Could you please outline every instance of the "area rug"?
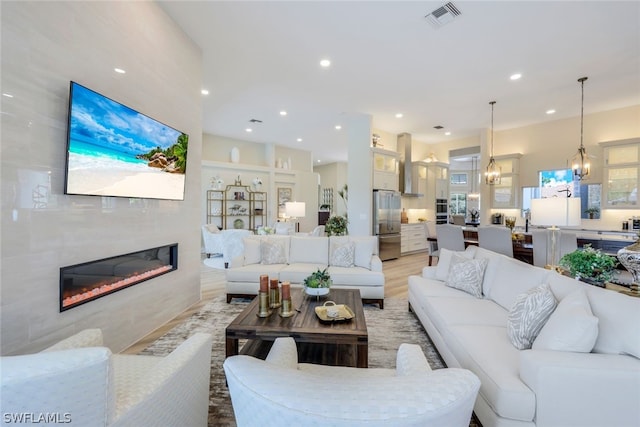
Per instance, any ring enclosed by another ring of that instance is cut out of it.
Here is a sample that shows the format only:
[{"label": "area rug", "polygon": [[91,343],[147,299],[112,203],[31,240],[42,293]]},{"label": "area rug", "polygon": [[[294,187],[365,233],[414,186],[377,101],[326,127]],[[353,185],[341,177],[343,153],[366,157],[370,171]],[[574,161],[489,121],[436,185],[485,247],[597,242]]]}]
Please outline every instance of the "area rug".
[{"label": "area rug", "polygon": [[[224,296],[218,296],[184,322],[171,330],[140,353],[142,354],[162,356],[168,354],[190,336],[197,332],[204,332],[213,334],[211,369],[211,378],[208,426],[236,426],[233,411],[225,380],[222,364],[225,357],[225,343],[224,334],[226,326],[246,307],[249,301],[235,299],[228,305]],[[397,349],[401,343],[412,343],[420,345],[433,369],[441,368],[445,366],[417,318],[409,312],[406,299],[386,299],[384,311],[373,305],[365,305],[364,309],[369,335],[369,367],[377,367],[394,368]],[[472,420],[470,426],[477,426]]]}]

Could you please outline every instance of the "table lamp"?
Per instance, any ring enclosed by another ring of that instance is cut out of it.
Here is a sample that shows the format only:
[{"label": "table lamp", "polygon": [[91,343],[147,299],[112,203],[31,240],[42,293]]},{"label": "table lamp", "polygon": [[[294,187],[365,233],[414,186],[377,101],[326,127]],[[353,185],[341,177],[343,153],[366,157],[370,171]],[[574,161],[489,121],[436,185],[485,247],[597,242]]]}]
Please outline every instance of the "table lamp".
[{"label": "table lamp", "polygon": [[287,217],[288,217],[296,223],[296,231],[299,231],[299,226],[296,219],[305,217],[306,206],[304,202],[297,202],[285,202],[285,213]]},{"label": "table lamp", "polygon": [[559,261],[557,246],[560,236],[560,230],[559,226],[579,226],[581,223],[581,202],[580,198],[552,197],[553,198],[531,199],[531,222],[539,226],[549,226],[551,243],[547,248],[551,247],[551,256],[546,257],[551,260],[550,264],[552,269],[557,269]]}]

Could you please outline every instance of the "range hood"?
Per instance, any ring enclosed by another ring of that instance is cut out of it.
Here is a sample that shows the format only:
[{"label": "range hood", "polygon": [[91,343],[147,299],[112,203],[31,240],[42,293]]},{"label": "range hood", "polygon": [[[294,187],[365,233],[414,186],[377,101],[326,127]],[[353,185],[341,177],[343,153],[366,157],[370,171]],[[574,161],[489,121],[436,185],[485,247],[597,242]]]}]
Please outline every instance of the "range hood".
[{"label": "range hood", "polygon": [[411,141],[412,141],[411,134],[407,133],[400,133],[397,138],[397,150],[400,154],[400,190],[403,197],[422,197],[423,194],[418,193],[418,183],[419,177],[416,168],[413,168]]}]

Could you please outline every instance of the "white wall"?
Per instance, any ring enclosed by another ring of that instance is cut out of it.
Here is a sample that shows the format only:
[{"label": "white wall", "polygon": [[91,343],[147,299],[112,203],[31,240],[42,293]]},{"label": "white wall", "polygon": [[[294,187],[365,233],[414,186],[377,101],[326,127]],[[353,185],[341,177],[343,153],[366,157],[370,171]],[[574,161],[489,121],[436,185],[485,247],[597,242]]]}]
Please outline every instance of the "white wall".
[{"label": "white wall", "polygon": [[[199,217],[200,209],[201,105],[200,92],[202,61],[199,49],[154,2],[28,2],[2,2],[2,92],[12,94],[13,98],[2,97],[2,212],[1,333],[2,355],[34,351],[84,328],[97,327],[104,331],[106,344],[114,351],[119,351],[177,315],[200,298],[200,258]],[[185,201],[167,201],[63,195],[69,83],[71,79],[188,134],[189,142]],[[179,263],[178,270],[60,313],[59,308],[59,267],[163,245],[175,242],[179,243]],[[38,208],[17,202],[32,193],[33,177],[50,179],[50,196],[46,205]],[[126,69],[125,75],[114,74],[114,66]]]}]

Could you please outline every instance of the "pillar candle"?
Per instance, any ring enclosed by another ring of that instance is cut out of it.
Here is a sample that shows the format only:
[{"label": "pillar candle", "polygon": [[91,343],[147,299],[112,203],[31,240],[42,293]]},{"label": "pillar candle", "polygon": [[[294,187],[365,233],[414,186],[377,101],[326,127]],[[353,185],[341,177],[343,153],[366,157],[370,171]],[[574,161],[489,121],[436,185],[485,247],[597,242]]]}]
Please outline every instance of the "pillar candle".
[{"label": "pillar candle", "polygon": [[291,298],[290,291],[290,283],[287,281],[286,281],[282,283],[282,296],[283,300],[285,299],[289,299]]},{"label": "pillar candle", "polygon": [[260,292],[268,292],[268,282],[269,280],[268,275],[260,275]]},{"label": "pillar candle", "polygon": [[270,288],[273,289],[277,289],[278,287],[278,283],[279,283],[277,278],[275,279],[270,279]]}]

